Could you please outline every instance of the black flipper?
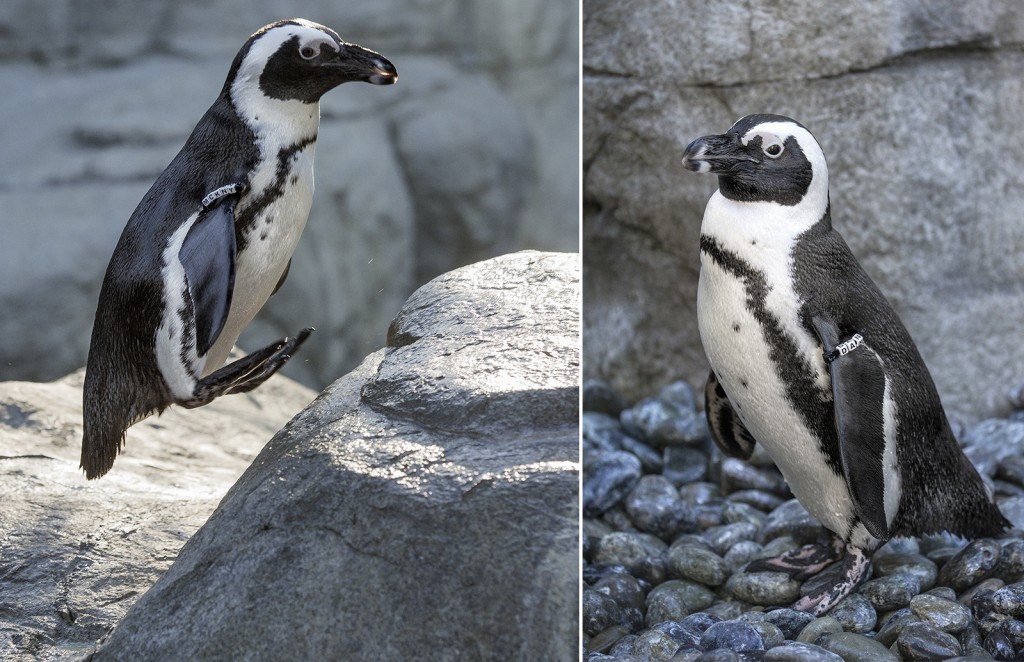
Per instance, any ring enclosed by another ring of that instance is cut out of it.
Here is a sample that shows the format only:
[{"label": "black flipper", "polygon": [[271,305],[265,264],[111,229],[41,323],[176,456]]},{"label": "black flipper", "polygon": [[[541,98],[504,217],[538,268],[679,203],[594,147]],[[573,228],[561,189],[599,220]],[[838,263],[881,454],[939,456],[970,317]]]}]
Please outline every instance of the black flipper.
[{"label": "black flipper", "polygon": [[705,411],[711,436],[722,452],[729,456],[747,460],[753,452],[756,441],[746,428],[734,409],[724,389],[718,381],[715,373],[711,370],[705,388]]},{"label": "black flipper", "polygon": [[281,288],[285,281],[287,277],[290,270],[291,260],[290,258],[284,270],[271,295],[272,296]]},{"label": "black flipper", "polygon": [[201,356],[206,354],[215,342],[226,321],[230,307],[234,283],[236,246],[235,242],[234,211],[238,195],[229,195],[202,209],[186,236],[179,252],[179,259],[184,269],[189,291],[192,301],[195,321],[197,353]]},{"label": "black flipper", "polygon": [[838,327],[825,315],[814,315],[811,319],[824,348],[825,360],[829,365],[834,403],[835,424],[838,438],[844,475],[853,500],[855,513],[871,535],[881,540],[889,538],[884,505],[885,482],[883,464],[885,441],[883,412],[885,383],[885,374],[879,355],[870,347],[870,341],[856,332],[847,338],[840,339]]}]

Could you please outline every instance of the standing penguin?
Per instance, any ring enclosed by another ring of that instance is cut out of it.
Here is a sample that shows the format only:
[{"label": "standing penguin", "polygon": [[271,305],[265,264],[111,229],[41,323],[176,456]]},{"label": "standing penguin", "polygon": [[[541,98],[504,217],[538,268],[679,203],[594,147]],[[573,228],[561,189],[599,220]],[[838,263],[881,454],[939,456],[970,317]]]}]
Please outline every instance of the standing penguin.
[{"label": "standing penguin", "polygon": [[718,174],[719,187],[707,204],[701,228],[698,320],[701,338],[712,369],[705,391],[709,429],[725,454],[748,458],[757,442],[765,447],[802,505],[835,535],[832,545],[810,546],[748,566],[748,571],[783,571],[798,579],[806,578],[846,553],[841,581],[808,594],[793,606],[821,616],[867,577],[871,552],[890,538],[946,531],[966,537],[993,536],[1010,526],[953,436],[932,379],[904,325],[831,224],[826,160],[815,138],[795,120],[775,115],[750,115],[739,120],[725,134],[700,137],[686,148],[682,163],[692,171]]},{"label": "standing penguin", "polygon": [[329,90],[349,80],[387,86],[397,80],[396,68],[379,54],[343,41],[333,30],[300,18],[267,24],[249,38],[235,57],[220,95],[199,122],[179,153],[153,184],[131,216],[113,254],[102,285],[92,336],[84,387],[84,430],[81,465],[90,480],[106,474],[123,445],[126,427],[174,403],[191,408],[205,405],[222,394],[250,392],[279,370],[313,330],[308,328],[222,367],[238,336],[283,282],[311,206],[315,141],[319,126],[319,99]]}]

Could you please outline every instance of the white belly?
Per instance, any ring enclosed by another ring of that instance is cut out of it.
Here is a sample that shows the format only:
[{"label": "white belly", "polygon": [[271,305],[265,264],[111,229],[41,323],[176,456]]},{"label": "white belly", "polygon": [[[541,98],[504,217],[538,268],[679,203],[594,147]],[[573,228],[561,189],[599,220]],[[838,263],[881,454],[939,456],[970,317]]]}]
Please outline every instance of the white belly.
[{"label": "white belly", "polygon": [[[239,336],[271,296],[296,248],[310,211],[313,193],[313,170],[315,143],[311,143],[303,149],[295,153],[289,163],[290,170],[284,181],[284,193],[255,217],[255,221],[247,233],[245,248],[239,252],[236,259],[234,288],[230,310],[222,332],[207,355],[203,371],[204,376],[221,367]],[[277,159],[268,160],[253,175],[249,193],[240,200],[236,214],[242,213],[247,205],[252,202],[251,193],[261,190],[262,184],[276,175]]]},{"label": "white belly", "polygon": [[[698,322],[702,341],[711,366],[745,426],[775,461],[797,499],[825,526],[842,536],[848,536],[852,504],[845,481],[828,467],[817,440],[785,396],[786,389],[768,352],[768,346],[760,323],[746,305],[747,293],[742,280],[722,269],[707,255],[702,253],[698,292]],[[766,303],[770,313],[780,319],[796,319],[796,294],[778,291],[783,287],[775,282]],[[827,385],[829,378],[822,363],[818,381]],[[816,345],[814,338],[802,338],[800,344]],[[802,328],[792,329],[787,323],[786,332],[805,333]]]}]

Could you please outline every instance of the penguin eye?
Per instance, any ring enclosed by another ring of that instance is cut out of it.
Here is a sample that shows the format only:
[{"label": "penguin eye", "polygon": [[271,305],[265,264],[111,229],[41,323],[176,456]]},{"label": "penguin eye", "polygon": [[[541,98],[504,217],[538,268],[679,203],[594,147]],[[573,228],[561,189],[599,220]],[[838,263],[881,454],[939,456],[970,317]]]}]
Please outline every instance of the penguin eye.
[{"label": "penguin eye", "polygon": [[307,60],[314,58],[319,52],[311,46],[308,45],[301,48],[299,52],[301,57]]},{"label": "penguin eye", "polygon": [[772,143],[764,147],[764,153],[771,158],[778,158],[782,154],[783,150],[783,146],[778,143]]}]

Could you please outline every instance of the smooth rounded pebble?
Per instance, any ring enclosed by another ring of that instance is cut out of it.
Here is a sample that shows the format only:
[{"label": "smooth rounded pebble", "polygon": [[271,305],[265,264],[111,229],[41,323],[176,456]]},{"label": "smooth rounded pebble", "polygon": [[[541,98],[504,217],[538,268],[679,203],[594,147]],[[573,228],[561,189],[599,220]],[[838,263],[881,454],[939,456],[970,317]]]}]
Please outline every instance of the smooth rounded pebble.
[{"label": "smooth rounded pebble", "polygon": [[[1015,583],[1024,579],[1024,540],[1013,540],[1003,544],[999,563],[996,568],[995,575],[1008,583]],[[1024,458],[1020,458],[1021,462],[1024,463]]]},{"label": "smooth rounded pebble", "polygon": [[773,648],[767,651],[764,657],[764,662],[844,662],[840,656],[816,645],[799,642],[792,642],[787,644]]},{"label": "smooth rounded pebble", "polygon": [[1001,613],[1016,617],[1024,616],[1024,582],[1018,582],[999,589],[992,595],[992,600],[994,608]]},{"label": "smooth rounded pebble", "polygon": [[845,632],[826,635],[819,645],[828,650],[838,655],[846,662],[899,662],[899,657],[880,643],[860,634]]},{"label": "smooth rounded pebble", "polygon": [[623,434],[620,440],[620,445],[622,450],[629,452],[636,456],[641,463],[643,471],[647,474],[661,474],[663,469],[663,456],[661,452],[643,442],[628,435]]},{"label": "smooth rounded pebble", "polygon": [[680,648],[680,644],[667,634],[659,630],[651,629],[639,634],[633,645],[634,654],[654,662],[664,660],[668,662]]},{"label": "smooth rounded pebble", "polygon": [[1003,622],[997,627],[997,631],[1006,636],[1017,652],[1024,652],[1024,622],[1015,619],[1011,619]]},{"label": "smooth rounded pebble", "polygon": [[595,554],[595,563],[614,565],[632,566],[651,554],[659,554],[667,548],[666,544],[654,536],[649,534],[619,531],[603,536],[597,544],[597,550]]},{"label": "smooth rounded pebble", "polygon": [[691,386],[686,381],[678,380],[667,385],[660,390],[657,395],[658,399],[671,404],[684,411],[693,411],[697,409],[697,399]]},{"label": "smooth rounded pebble", "polygon": [[723,459],[720,469],[723,487],[728,492],[744,489],[751,489],[762,490],[779,495],[787,494],[789,490],[779,472],[775,469],[759,469],[744,461],[737,458],[728,457]]},{"label": "smooth rounded pebble", "polygon": [[926,594],[922,594],[911,599],[910,608],[913,614],[941,631],[954,634],[959,634],[971,624],[971,613],[967,607],[955,601]]},{"label": "smooth rounded pebble", "polygon": [[693,545],[684,545],[670,549],[666,559],[667,567],[670,575],[682,579],[689,579],[712,587],[719,586],[725,582],[730,573],[724,560],[712,551]]},{"label": "smooth rounded pebble", "polygon": [[925,556],[918,554],[889,554],[873,560],[873,567],[876,576],[880,577],[903,573],[915,576],[919,579],[920,590],[925,591],[929,590],[935,586],[939,569],[936,564]]},{"label": "smooth rounded pebble", "polygon": [[903,661],[912,660],[942,660],[961,655],[963,651],[959,641],[952,635],[924,622],[908,623],[897,638],[896,646]]},{"label": "smooth rounded pebble", "polygon": [[920,593],[920,580],[916,576],[904,573],[899,573],[892,575],[870,580],[862,585],[858,592],[869,600],[878,612],[890,611],[908,606],[912,597]]},{"label": "smooth rounded pebble", "polygon": [[642,472],[641,462],[634,454],[622,451],[586,453],[583,469],[584,476],[582,493],[584,514],[588,516],[600,515],[622,501],[640,479]]},{"label": "smooth rounded pebble", "polygon": [[665,621],[654,626],[652,629],[663,632],[671,637],[678,643],[685,648],[696,648],[703,633],[701,629],[688,622],[685,619],[681,621]]},{"label": "smooth rounded pebble", "polygon": [[838,620],[831,616],[823,616],[815,619],[804,627],[795,639],[800,642],[819,645],[820,640],[824,639],[827,635],[842,633],[842,626]]},{"label": "smooth rounded pebble", "polygon": [[742,541],[752,540],[757,535],[758,527],[748,522],[739,522],[741,523],[728,524],[714,527],[705,531],[704,535],[713,550],[720,555],[724,555],[734,545]]},{"label": "smooth rounded pebble", "polygon": [[881,623],[875,636],[875,640],[888,647],[894,643],[905,626],[913,622],[920,622],[921,620],[907,607],[891,612],[889,616]]},{"label": "smooth rounded pebble", "polygon": [[878,616],[872,604],[862,595],[854,593],[848,596],[832,609],[830,615],[837,619],[845,631],[863,634],[873,630],[877,622]]},{"label": "smooth rounded pebble", "polygon": [[625,499],[625,509],[637,529],[667,539],[683,527],[688,518],[688,509],[679,497],[677,490],[669,480],[659,475],[644,475]]},{"label": "smooth rounded pebble", "polygon": [[975,624],[984,634],[988,635],[998,628],[998,626],[1007,620],[1011,620],[1011,617],[1001,613],[996,610],[994,604],[994,591],[990,590],[980,590],[971,598],[971,609]]},{"label": "smooth rounded pebble", "polygon": [[656,446],[675,445],[696,441],[693,438],[692,422],[697,416],[695,411],[673,402],[669,402],[659,398],[645,398],[631,408],[622,412],[620,419],[627,433],[636,431],[641,438]]},{"label": "smooth rounded pebble", "polygon": [[783,644],[786,638],[779,627],[763,618],[763,614],[758,612],[748,612],[740,615],[738,620],[748,623],[756,629],[761,636],[766,650]]},{"label": "smooth rounded pebble", "polygon": [[786,639],[795,640],[802,630],[810,623],[815,620],[814,616],[806,612],[798,611],[787,607],[765,612],[763,614],[763,618],[779,627]]},{"label": "smooth rounded pebble", "polygon": [[609,596],[622,607],[630,607],[642,609],[645,603],[645,591],[639,580],[629,574],[619,573],[613,573],[603,577],[593,584],[592,589],[597,592]]},{"label": "smooth rounded pebble", "polygon": [[589,651],[602,652],[606,652],[610,649],[622,638],[630,634],[629,628],[621,625],[615,625],[591,637],[584,647]]},{"label": "smooth rounded pebble", "polygon": [[709,460],[707,455],[699,450],[687,447],[673,447],[669,446],[663,452],[663,464],[662,475],[678,487],[690,483],[701,480],[706,477]]},{"label": "smooth rounded pebble", "polygon": [[785,500],[779,496],[763,490],[751,489],[733,491],[729,496],[730,500],[734,502],[743,503],[752,506],[765,513],[769,513],[780,506]]},{"label": "smooth rounded pebble", "polygon": [[723,558],[726,565],[730,573],[735,572],[746,565],[753,560],[765,557],[763,546],[754,541],[740,541],[730,548]]},{"label": "smooth rounded pebble", "polygon": [[588,589],[584,590],[582,599],[583,607],[583,631],[589,636],[594,636],[609,628],[620,624],[623,616],[622,609],[613,599],[603,594]]},{"label": "smooth rounded pebble", "polygon": [[1006,636],[1002,633],[997,631],[986,636],[984,642],[984,648],[995,660],[1016,660],[1016,652],[1012,644]]},{"label": "smooth rounded pebble", "polygon": [[1002,550],[998,542],[988,539],[979,539],[971,542],[944,565],[940,569],[937,580],[940,585],[950,586],[957,591],[962,591],[992,575],[999,562]]},{"label": "smooth rounded pebble", "polygon": [[738,600],[755,605],[772,606],[786,605],[795,601],[800,597],[800,583],[792,579],[784,573],[770,572],[761,572],[757,573],[741,573],[733,574],[727,581],[725,585],[726,593]]},{"label": "smooth rounded pebble", "polygon": [[765,514],[756,508],[747,504],[736,502],[730,500],[724,507],[722,513],[722,522],[728,524],[743,522],[751,523],[760,528],[766,518]]},{"label": "smooth rounded pebble", "polygon": [[709,651],[719,649],[729,649],[735,651],[759,651],[765,648],[763,638],[756,628],[746,622],[731,620],[713,624],[703,634],[699,646],[702,651]]},{"label": "smooth rounded pebble", "polygon": [[710,607],[715,602],[715,594],[705,587],[694,582],[682,580],[670,580],[664,582],[652,589],[647,598],[647,610],[645,622],[649,627],[663,621],[672,620],[679,620],[690,614]]},{"label": "smooth rounded pebble", "polygon": [[767,542],[783,536],[788,536],[802,544],[814,543],[821,532],[821,524],[795,499],[790,499],[771,511],[765,521],[760,538]]}]

